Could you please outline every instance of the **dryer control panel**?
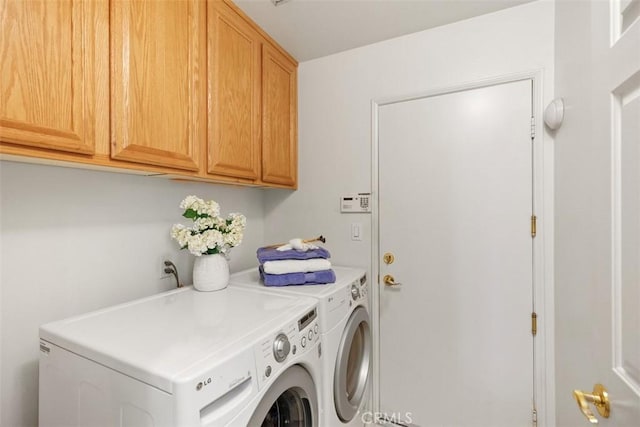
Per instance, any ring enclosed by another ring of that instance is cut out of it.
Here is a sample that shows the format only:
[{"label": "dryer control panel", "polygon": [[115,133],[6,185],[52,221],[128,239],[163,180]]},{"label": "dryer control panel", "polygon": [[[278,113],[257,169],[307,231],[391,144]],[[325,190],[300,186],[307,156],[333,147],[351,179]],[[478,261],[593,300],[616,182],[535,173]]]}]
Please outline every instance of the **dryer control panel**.
[{"label": "dryer control panel", "polygon": [[317,308],[314,308],[297,319],[292,321],[257,344],[254,350],[255,355],[259,387],[260,389],[273,378],[277,377],[277,374],[288,362],[312,351],[317,353],[311,357],[320,357],[318,346],[321,332],[318,320]]},{"label": "dryer control panel", "polygon": [[359,302],[368,298],[368,287],[366,278],[366,274],[352,282],[348,289],[352,302],[355,303]]}]

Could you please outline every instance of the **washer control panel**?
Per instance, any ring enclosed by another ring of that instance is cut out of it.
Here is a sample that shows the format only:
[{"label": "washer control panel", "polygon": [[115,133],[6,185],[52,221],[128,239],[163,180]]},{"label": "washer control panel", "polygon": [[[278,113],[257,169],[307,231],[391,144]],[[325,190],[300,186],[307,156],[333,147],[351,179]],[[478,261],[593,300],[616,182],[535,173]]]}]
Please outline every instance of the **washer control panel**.
[{"label": "washer control panel", "polygon": [[277,376],[277,374],[287,363],[291,358],[296,358],[310,351],[314,351],[315,346],[319,341],[321,332],[318,320],[317,309],[313,309],[282,327],[278,331],[267,337],[254,347],[254,351],[258,376],[258,383],[260,388],[269,381]]},{"label": "washer control panel", "polygon": [[368,286],[366,278],[366,273],[364,275],[357,279],[352,282],[349,288],[349,291],[352,302],[356,303],[357,302],[362,300],[368,298]]}]

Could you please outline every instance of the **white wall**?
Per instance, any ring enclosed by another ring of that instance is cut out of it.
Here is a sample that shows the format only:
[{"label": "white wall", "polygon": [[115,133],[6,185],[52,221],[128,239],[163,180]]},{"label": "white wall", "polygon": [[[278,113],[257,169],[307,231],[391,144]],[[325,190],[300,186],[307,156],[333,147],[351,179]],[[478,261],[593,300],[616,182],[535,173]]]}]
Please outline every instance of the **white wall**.
[{"label": "white wall", "polygon": [[[609,273],[602,266],[602,262],[611,255],[599,254],[593,257],[591,249],[597,247],[598,236],[593,232],[598,226],[593,222],[607,221],[609,207],[607,203],[593,203],[609,191],[601,187],[610,185],[608,165],[610,158],[607,145],[591,138],[593,130],[589,124],[593,119],[589,87],[593,77],[590,72],[591,50],[591,7],[588,2],[561,2],[557,5],[556,28],[556,93],[564,99],[566,108],[565,119],[556,136],[556,267],[556,316],[558,320],[556,330],[556,362],[558,367],[556,378],[557,412],[557,426],[578,425],[585,422],[575,403],[570,391],[574,389],[590,390],[594,382],[604,382],[597,370],[589,336],[594,334],[595,329],[576,327],[582,312],[590,307],[589,314],[598,313],[597,306],[601,301],[595,301],[597,294],[591,290],[593,281],[608,282]],[[575,365],[581,366],[579,370],[573,369]]]},{"label": "white wall", "polygon": [[38,374],[38,326],[43,323],[163,291],[175,286],[174,278],[160,279],[162,258],[166,255],[177,264],[183,283],[190,284],[193,259],[186,250],[181,252],[169,236],[170,226],[176,222],[188,223],[178,205],[186,195],[193,194],[220,202],[223,215],[238,211],[247,215],[247,228],[243,243],[231,252],[231,271],[255,266],[255,249],[264,243],[263,190],[197,183],[180,183],[165,179],[8,162],[0,163],[0,309],[0,376],[1,426],[6,427],[37,426]]}]

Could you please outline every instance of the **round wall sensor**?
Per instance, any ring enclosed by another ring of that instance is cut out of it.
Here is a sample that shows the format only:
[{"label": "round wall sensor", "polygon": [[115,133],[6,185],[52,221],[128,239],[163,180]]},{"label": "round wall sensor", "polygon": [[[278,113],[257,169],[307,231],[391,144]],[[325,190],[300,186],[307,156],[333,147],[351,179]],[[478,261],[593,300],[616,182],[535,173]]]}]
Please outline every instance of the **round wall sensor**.
[{"label": "round wall sensor", "polygon": [[564,104],[562,98],[557,98],[552,101],[546,108],[544,112],[544,122],[550,129],[554,130],[558,129],[561,125],[563,121],[564,115]]}]

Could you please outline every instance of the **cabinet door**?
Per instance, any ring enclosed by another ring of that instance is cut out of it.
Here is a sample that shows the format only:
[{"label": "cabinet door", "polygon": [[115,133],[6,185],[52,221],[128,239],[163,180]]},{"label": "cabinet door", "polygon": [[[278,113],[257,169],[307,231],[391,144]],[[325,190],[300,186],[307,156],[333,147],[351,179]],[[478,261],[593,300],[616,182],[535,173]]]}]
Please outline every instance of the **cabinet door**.
[{"label": "cabinet door", "polygon": [[118,0],[111,2],[111,58],[112,62],[111,97],[112,130],[111,137],[111,157],[115,159],[188,170],[198,170],[199,151],[206,142],[206,88],[205,84],[206,36],[205,2],[198,0],[174,1],[150,1]]},{"label": "cabinet door", "polygon": [[[107,22],[105,3],[89,0],[32,0],[26,1],[0,0],[0,141],[32,147],[88,154],[94,153],[96,126],[96,84],[98,72],[104,73],[109,70],[97,70],[97,55],[107,56],[106,45],[99,43],[99,37],[107,37],[106,32],[96,30],[99,25]],[[105,46],[104,51],[98,51],[101,44]],[[99,123],[106,127],[108,123]]]},{"label": "cabinet door", "polygon": [[213,1],[209,3],[208,18],[208,53],[210,102],[209,109],[208,136],[208,173],[257,180],[259,171],[260,137],[260,39],[258,34],[248,23],[221,1]]},{"label": "cabinet door", "polygon": [[297,179],[297,85],[296,64],[293,63],[281,53],[267,44],[263,44],[262,77],[262,178],[263,182],[295,187]]}]

